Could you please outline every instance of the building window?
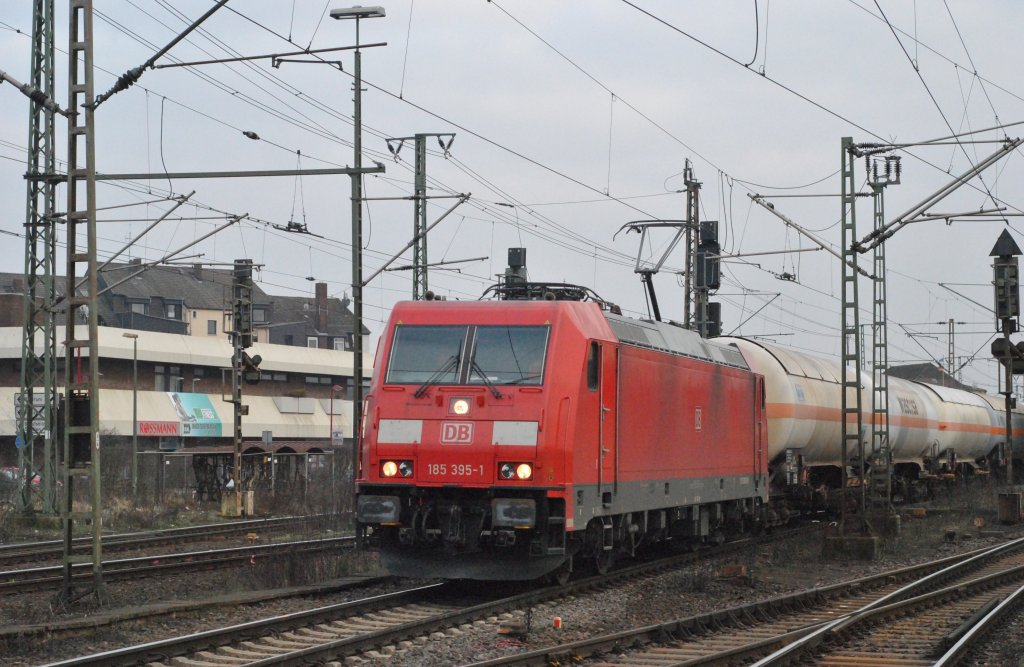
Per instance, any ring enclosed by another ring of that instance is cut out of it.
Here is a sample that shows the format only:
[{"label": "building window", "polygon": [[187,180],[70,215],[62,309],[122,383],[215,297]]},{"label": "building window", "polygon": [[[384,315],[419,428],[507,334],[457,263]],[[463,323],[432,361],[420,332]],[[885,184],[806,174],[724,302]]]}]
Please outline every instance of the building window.
[{"label": "building window", "polygon": [[349,350],[352,349],[347,336],[338,336],[333,339],[333,349],[340,351]]},{"label": "building window", "polygon": [[171,319],[177,320],[181,319],[181,304],[176,304],[170,303],[166,305],[166,318]]},{"label": "building window", "polygon": [[217,335],[217,320],[207,320],[207,335]]},{"label": "building window", "polygon": [[308,348],[318,348],[318,336],[307,336],[306,342]]},{"label": "building window", "polygon": [[133,302],[129,304],[130,312],[137,314],[143,315],[147,314],[147,304],[143,302]]},{"label": "building window", "polygon": [[179,392],[183,391],[183,379],[180,366],[173,366],[167,367],[157,364],[154,368],[154,389],[157,391],[164,391]]},{"label": "building window", "polygon": [[255,307],[252,310],[252,321],[255,323],[263,323],[267,322],[267,313],[265,308]]},{"label": "building window", "polygon": [[319,384],[319,376],[305,376],[304,381],[307,384]]},{"label": "building window", "polygon": [[278,373],[274,372],[273,375],[273,381],[283,382],[287,382],[288,378],[287,373]]}]

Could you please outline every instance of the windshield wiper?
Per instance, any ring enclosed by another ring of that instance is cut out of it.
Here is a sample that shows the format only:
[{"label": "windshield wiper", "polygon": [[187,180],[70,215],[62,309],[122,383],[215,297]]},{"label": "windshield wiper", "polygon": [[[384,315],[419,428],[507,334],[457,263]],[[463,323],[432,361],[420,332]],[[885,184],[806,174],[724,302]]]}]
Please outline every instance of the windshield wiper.
[{"label": "windshield wiper", "polygon": [[450,370],[457,368],[461,354],[459,353],[453,355],[426,380],[413,394],[415,398],[420,398],[425,394],[429,386],[433,384],[443,375]]},{"label": "windshield wiper", "polygon": [[526,374],[516,379],[509,381],[503,384],[512,385],[519,385],[524,383],[528,381],[532,381],[541,378],[542,374],[540,373],[534,373],[532,374]]},{"label": "windshield wiper", "polygon": [[484,384],[488,387],[495,398],[498,399],[503,398],[501,393],[494,384],[486,375],[474,358],[471,363],[471,370],[477,373],[483,381]]}]

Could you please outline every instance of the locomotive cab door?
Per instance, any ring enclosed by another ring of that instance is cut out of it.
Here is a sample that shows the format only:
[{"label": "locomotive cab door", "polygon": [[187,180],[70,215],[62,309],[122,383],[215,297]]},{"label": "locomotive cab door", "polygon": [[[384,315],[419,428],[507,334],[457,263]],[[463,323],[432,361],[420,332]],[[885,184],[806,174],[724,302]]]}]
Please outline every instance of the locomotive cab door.
[{"label": "locomotive cab door", "polygon": [[761,492],[761,484],[766,481],[762,477],[762,472],[765,468],[765,455],[767,434],[766,407],[766,396],[763,376],[756,375],[754,385],[754,413],[755,431],[754,454],[753,459],[754,463],[753,478],[755,482],[755,491]]},{"label": "locomotive cab door", "polygon": [[619,350],[617,346],[607,343],[595,343],[597,348],[599,396],[599,441],[598,445],[599,467],[599,490],[602,506],[610,507],[617,488],[618,434],[617,422],[618,406]]}]

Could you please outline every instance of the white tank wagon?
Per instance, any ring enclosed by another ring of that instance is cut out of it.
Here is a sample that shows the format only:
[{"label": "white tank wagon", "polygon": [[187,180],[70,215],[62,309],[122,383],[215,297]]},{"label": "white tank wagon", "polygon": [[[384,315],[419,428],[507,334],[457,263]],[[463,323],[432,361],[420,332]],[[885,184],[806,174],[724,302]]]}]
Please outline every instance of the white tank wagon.
[{"label": "white tank wagon", "polygon": [[985,460],[991,451],[993,430],[999,427],[991,406],[980,394],[947,387],[918,383],[931,392],[938,407],[938,425],[939,435],[926,456],[931,460],[948,462],[950,469],[957,461],[968,463]]},{"label": "white tank wagon", "polygon": [[[988,403],[992,411],[991,420],[994,425],[990,440],[990,456],[994,457],[998,454],[1001,458],[1006,455],[1002,450],[1006,440],[1005,400],[1003,396],[999,396],[988,394],[979,394]],[[1015,460],[1024,460],[1024,411],[1014,408],[1012,414],[1013,447]]]},{"label": "white tank wagon", "polygon": [[[805,354],[759,341],[740,338],[722,337],[715,341],[736,346],[754,371],[764,376],[765,384],[769,455],[772,460],[780,460],[790,452],[801,457],[803,466],[841,466],[842,444],[841,368],[838,361]],[[871,377],[862,371],[862,406],[870,411],[872,385]],[[865,447],[869,447],[870,429],[865,428],[863,434]],[[856,398],[850,395],[851,406]]]},{"label": "white tank wagon", "polygon": [[[894,464],[898,470],[902,470],[904,475],[916,474],[921,468],[925,460],[936,455],[942,433],[939,427],[939,406],[934,394],[923,384],[899,378],[889,378],[889,435]],[[865,408],[870,413],[870,405]]]},{"label": "white tank wagon", "polygon": [[[829,482],[834,484],[842,458],[841,368],[838,361],[810,355],[764,342],[723,336],[715,341],[737,347],[753,370],[765,377],[769,453],[775,465],[792,470],[794,462],[808,469],[834,467]],[[922,471],[952,471],[956,465],[983,467],[995,459],[996,448],[1004,439],[997,431],[1005,429],[1004,422],[992,403],[1000,398],[895,378],[889,378],[890,445],[897,475],[911,479],[919,477]],[[866,451],[870,451],[872,432],[872,378],[861,371],[863,436]],[[1014,427],[1024,434],[1024,414],[1017,412],[1014,418]],[[1017,445],[1018,459],[1024,452],[1024,444]]]}]

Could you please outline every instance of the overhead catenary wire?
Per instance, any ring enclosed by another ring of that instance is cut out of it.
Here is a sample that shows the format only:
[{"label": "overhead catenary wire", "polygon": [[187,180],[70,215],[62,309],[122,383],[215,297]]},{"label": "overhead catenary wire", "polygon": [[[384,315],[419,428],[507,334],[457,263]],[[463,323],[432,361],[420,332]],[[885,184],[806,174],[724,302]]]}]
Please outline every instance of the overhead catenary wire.
[{"label": "overhead catenary wire", "polygon": [[[925,89],[932,102],[945,124],[949,129],[950,133],[955,135],[956,133],[941,107],[924,78],[919,68],[914,63],[913,59],[907,51],[902,41],[899,37],[877,0],[874,0],[876,6],[889,28],[901,49],[913,66],[915,73]],[[977,177],[982,184],[990,199],[995,202],[995,198],[982,176],[978,173]],[[960,148],[969,163],[973,164],[969,154],[964,146],[960,143]]]},{"label": "overhead catenary wire", "polygon": [[[520,208],[516,210],[520,212],[524,210],[525,209]],[[525,229],[526,227],[524,226],[523,228]]]},{"label": "overhead catenary wire", "polygon": [[[798,91],[792,87],[766,74],[761,74],[761,78],[819,109],[827,114],[852,126],[881,141],[888,142],[885,138],[861,124]],[[619,0],[623,3],[679,34],[735,64],[746,71],[750,71],[743,63],[703,40],[658,16],[652,12],[640,7],[630,0]],[[904,150],[907,154],[919,161],[944,173],[948,172],[934,163],[910,151]],[[1015,210],[1022,211],[1022,209],[995,197],[986,187],[984,191],[993,201],[1010,206]],[[969,183],[967,185],[981,192],[976,186]]]},{"label": "overhead catenary wire", "polygon": [[[258,23],[255,24],[259,25],[264,29],[270,32],[276,36],[282,39],[286,39],[286,38],[278,33],[275,32]],[[588,186],[590,189],[599,194],[603,194],[601,191],[595,188]],[[204,31],[199,29],[198,33],[204,36],[206,36]],[[305,96],[301,99],[308,100],[311,98],[309,96]],[[163,0],[158,0],[163,4],[167,4],[162,2],[162,1]],[[612,199],[617,201],[617,199],[615,198],[610,198]],[[228,53],[232,52],[234,51],[229,50]],[[237,11],[234,13],[238,13]],[[347,142],[343,142],[341,143],[345,143]],[[128,1],[131,2],[131,0]]]}]

